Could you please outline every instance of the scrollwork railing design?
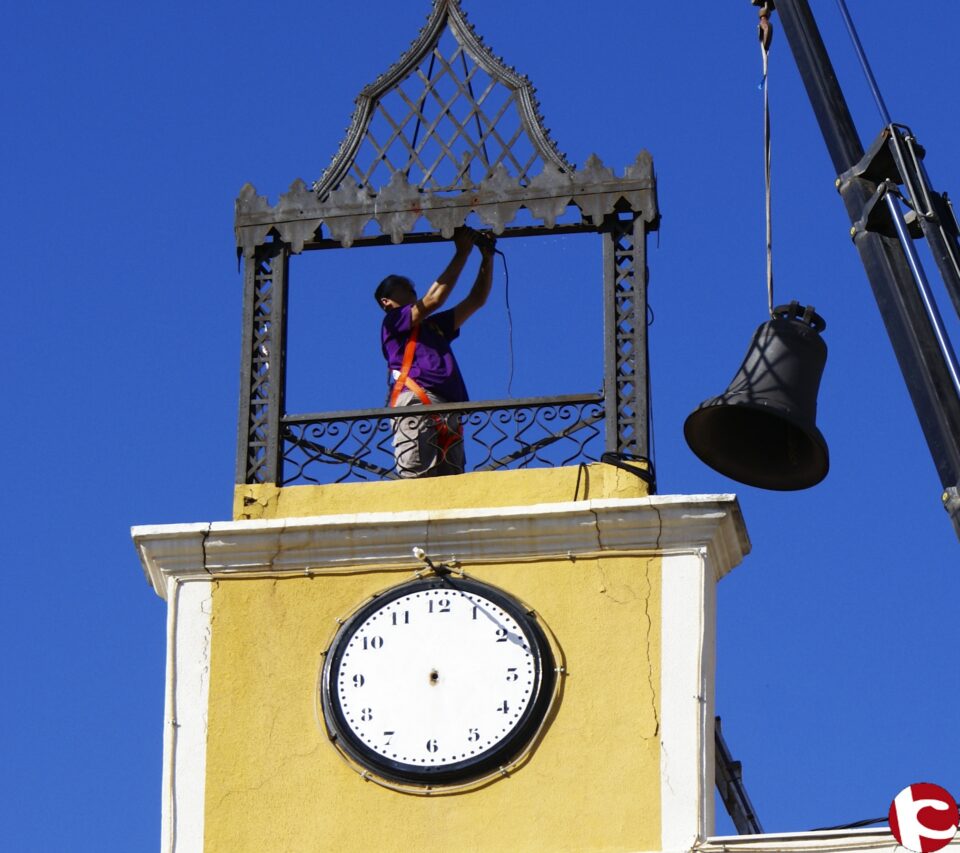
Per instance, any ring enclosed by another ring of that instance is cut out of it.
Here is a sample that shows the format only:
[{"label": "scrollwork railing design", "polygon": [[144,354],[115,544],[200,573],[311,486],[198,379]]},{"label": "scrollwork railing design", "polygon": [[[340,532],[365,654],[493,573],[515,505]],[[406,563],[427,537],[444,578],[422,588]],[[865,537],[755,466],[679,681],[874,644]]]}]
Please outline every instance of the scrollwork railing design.
[{"label": "scrollwork railing design", "polygon": [[[388,408],[283,417],[281,429],[283,438],[282,485],[339,483],[343,482],[407,478],[417,476],[417,455],[431,456],[439,445],[456,444],[461,431],[467,471],[487,471],[513,468],[554,467],[598,460],[603,450],[604,403],[602,395],[572,395],[514,400]],[[454,459],[460,448],[454,447],[444,459]]]}]

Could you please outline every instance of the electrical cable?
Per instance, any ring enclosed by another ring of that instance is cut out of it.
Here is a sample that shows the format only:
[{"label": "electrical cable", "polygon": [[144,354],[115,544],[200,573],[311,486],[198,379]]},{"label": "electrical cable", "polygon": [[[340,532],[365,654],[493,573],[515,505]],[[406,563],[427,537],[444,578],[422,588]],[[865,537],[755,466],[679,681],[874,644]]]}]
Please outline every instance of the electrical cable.
[{"label": "electrical cable", "polygon": [[177,691],[178,673],[177,669],[178,621],[179,600],[182,581],[178,579],[169,579],[167,586],[168,609],[167,624],[167,669],[166,712],[168,716],[165,722],[167,729],[165,749],[169,763],[166,794],[167,818],[167,827],[169,850],[175,851],[177,846],[177,751],[178,745],[177,740],[179,724],[177,710]]},{"label": "electrical cable", "polygon": [[504,269],[505,281],[504,293],[508,335],[508,362],[509,366],[507,384],[507,398],[512,397],[512,385],[514,374],[514,343],[512,315],[509,296],[509,271],[505,255],[502,251],[495,249],[495,253],[500,255]]},{"label": "electrical cable", "polygon": [[475,232],[474,242],[479,248],[488,247],[492,249],[493,253],[500,256],[503,264],[505,279],[504,293],[508,334],[508,361],[507,398],[512,397],[512,385],[514,373],[514,347],[512,314],[509,296],[509,272],[506,257],[502,250],[496,248],[496,238],[491,232]]},{"label": "electrical cable", "polygon": [[[655,472],[656,466],[655,433],[654,425],[655,421],[654,414],[651,375],[649,368],[646,372],[645,382],[647,406],[647,427],[648,461],[651,472]],[[648,329],[654,324],[655,320],[654,310],[648,300],[646,306],[646,324]],[[645,337],[645,361],[649,366],[649,333]],[[648,483],[651,495],[657,492],[655,473],[652,482]]]},{"label": "electrical cable", "polygon": [[[600,463],[608,464],[632,474],[647,483],[652,493],[656,491],[656,477],[652,461],[647,457],[626,452],[608,451],[601,454]],[[640,467],[645,464],[646,468]]]},{"label": "electrical cable", "polygon": [[826,827],[822,827],[815,829],[809,831],[813,832],[820,832],[859,828],[869,826],[876,824],[887,824],[889,817],[885,816],[871,819],[865,819],[839,825]]},{"label": "electrical cable", "polygon": [[647,429],[648,433],[649,454],[648,463],[650,466],[651,480],[648,484],[650,494],[655,494],[657,491],[656,474],[656,464],[655,423],[653,403],[652,388],[650,376],[651,371],[647,370],[646,383],[646,388],[648,415]]},{"label": "electrical cable", "polygon": [[[416,578],[426,569],[418,563],[413,565],[396,562],[382,562],[359,566],[318,566],[302,568],[266,570],[262,569],[211,571],[201,576],[179,579],[177,583],[248,581],[258,579],[270,579],[276,581],[311,579],[318,577],[379,574],[385,572],[410,574]],[[659,544],[649,548],[612,548],[557,552],[532,555],[520,555],[511,557],[509,563],[514,564],[549,562],[573,562],[604,557],[635,557],[672,556],[693,553],[690,548],[662,548]],[[479,557],[475,556],[462,560],[454,556],[444,560],[446,566],[458,572],[462,571],[462,566],[499,566],[505,562],[502,556]]]},{"label": "electrical cable", "polygon": [[[587,464],[581,461],[578,465],[578,470],[573,499],[575,502],[578,498],[580,488],[581,476],[582,475],[587,472]],[[585,490],[584,499],[588,498],[589,483],[588,480]]]}]

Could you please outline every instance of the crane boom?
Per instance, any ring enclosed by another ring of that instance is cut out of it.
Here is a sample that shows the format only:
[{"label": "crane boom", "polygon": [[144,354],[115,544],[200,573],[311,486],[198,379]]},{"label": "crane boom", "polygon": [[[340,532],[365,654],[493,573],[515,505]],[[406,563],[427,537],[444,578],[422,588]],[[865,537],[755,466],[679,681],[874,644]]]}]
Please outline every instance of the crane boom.
[{"label": "crane boom", "polygon": [[[905,144],[902,126],[890,124],[869,151],[865,152],[807,0],[776,0],[775,4],[788,43],[815,114],[837,176],[836,184],[850,219],[853,239],[863,264],[943,487],[942,501],[960,538],[960,401],[955,358],[938,325],[936,309],[925,296],[923,280],[910,244],[909,223],[902,215],[894,190],[908,178],[898,166],[897,147]],[[946,284],[956,304],[960,304],[956,278],[950,279],[959,254],[955,220],[938,222],[934,230],[941,243],[933,246]],[[952,212],[944,197],[934,194],[938,202],[930,217],[945,220],[944,211]],[[752,0],[753,5],[773,9],[773,0]]]}]

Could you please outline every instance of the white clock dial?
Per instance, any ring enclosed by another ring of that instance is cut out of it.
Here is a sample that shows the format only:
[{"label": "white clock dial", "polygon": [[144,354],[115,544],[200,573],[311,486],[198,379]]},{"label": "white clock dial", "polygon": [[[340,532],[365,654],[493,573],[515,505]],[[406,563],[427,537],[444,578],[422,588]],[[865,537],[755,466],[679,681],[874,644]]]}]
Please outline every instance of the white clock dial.
[{"label": "white clock dial", "polygon": [[388,778],[427,783],[459,780],[504,763],[524,745],[544,715],[554,678],[552,656],[535,619],[511,598],[493,588],[467,579],[440,577],[403,585],[377,598],[363,608],[344,626],[328,653],[323,682],[324,711],[339,745],[362,763]]}]

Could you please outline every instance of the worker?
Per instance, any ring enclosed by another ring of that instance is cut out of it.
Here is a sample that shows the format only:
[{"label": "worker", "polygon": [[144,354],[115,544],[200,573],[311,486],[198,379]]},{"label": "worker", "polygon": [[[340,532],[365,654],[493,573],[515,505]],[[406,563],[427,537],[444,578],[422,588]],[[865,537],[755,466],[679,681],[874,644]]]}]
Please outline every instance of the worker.
[{"label": "worker", "polygon": [[[422,297],[418,297],[412,281],[404,276],[389,275],[376,287],[375,296],[378,305],[386,312],[381,331],[382,350],[388,366],[389,407],[428,407],[432,404],[467,402],[468,392],[451,346],[464,322],[485,304],[491,289],[495,240],[466,227],[456,229],[453,238],[455,250],[452,260]],[[402,479],[464,473],[465,459],[461,422],[458,414],[411,415],[394,418],[394,452],[398,474]],[[465,298],[451,309],[439,310],[446,303],[475,245],[479,246],[482,257],[475,281]]]}]

